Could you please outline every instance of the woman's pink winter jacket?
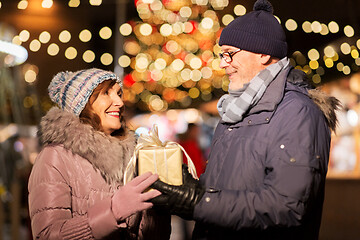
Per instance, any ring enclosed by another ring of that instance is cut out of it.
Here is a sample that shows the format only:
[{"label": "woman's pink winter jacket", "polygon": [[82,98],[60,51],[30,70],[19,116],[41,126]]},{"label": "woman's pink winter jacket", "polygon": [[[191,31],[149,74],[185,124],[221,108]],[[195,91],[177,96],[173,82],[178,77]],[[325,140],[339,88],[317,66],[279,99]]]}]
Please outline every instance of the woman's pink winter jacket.
[{"label": "woman's pink winter jacket", "polygon": [[123,222],[117,222],[111,210],[111,198],[115,190],[122,185],[122,178],[125,167],[130,158],[136,141],[132,135],[121,141],[115,138],[96,131],[88,125],[81,124],[79,119],[70,113],[65,112],[57,108],[52,108],[42,120],[40,126],[40,138],[45,147],[40,153],[36,160],[29,179],[29,208],[33,235],[34,239],[165,239],[169,239],[170,233],[170,216],[166,214],[161,214],[151,210],[140,212],[129,217]]}]

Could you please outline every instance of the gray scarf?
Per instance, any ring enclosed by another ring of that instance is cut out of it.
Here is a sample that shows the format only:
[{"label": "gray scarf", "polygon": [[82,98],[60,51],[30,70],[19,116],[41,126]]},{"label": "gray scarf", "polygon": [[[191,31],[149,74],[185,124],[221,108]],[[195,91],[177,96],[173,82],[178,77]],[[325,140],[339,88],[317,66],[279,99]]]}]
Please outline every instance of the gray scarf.
[{"label": "gray scarf", "polygon": [[241,121],[245,112],[252,106],[256,105],[263,95],[267,87],[276,77],[279,73],[289,65],[289,61],[287,57],[285,57],[276,63],[272,64],[260,72],[251,80],[249,84],[244,86],[244,88],[234,91],[229,90],[229,94],[223,95],[219,100],[217,105],[218,111],[223,121],[229,123],[235,123]]}]

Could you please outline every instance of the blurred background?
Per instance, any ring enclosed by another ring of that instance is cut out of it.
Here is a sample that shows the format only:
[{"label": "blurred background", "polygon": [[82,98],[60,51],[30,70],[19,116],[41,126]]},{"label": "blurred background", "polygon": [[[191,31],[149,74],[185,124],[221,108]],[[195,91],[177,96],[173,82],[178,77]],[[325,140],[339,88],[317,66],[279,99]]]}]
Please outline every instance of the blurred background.
[{"label": "blurred background", "polygon": [[[216,108],[217,101],[221,95],[227,92],[228,80],[223,69],[219,69],[219,37],[222,29],[235,18],[251,11],[255,0],[28,0],[0,0],[0,239],[31,239],[27,202],[27,180],[33,163],[40,149],[36,136],[37,126],[42,116],[51,108],[52,104],[47,94],[47,86],[54,75],[60,71],[76,71],[81,69],[95,67],[113,71],[124,79],[124,95],[127,116],[133,129],[138,133],[147,132],[153,124],[158,124],[160,139],[186,142],[189,126],[197,125],[196,139],[203,158],[206,159],[214,129],[219,119]],[[322,225],[320,239],[357,239],[360,233],[360,125],[359,121],[360,109],[359,99],[360,89],[360,14],[360,0],[341,0],[295,1],[273,0],[274,13],[285,30],[289,46],[288,55],[293,66],[304,71],[315,85],[341,101],[344,107],[339,113],[339,127],[333,137]],[[174,217],[172,239],[188,239],[193,224]]]}]

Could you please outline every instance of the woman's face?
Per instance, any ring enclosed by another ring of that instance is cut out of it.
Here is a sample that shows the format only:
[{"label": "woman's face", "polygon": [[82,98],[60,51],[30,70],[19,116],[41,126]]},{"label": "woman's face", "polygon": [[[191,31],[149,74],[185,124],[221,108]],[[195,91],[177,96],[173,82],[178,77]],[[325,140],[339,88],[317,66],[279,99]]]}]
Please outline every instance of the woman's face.
[{"label": "woman's face", "polygon": [[122,100],[122,93],[121,88],[119,84],[115,83],[112,87],[107,90],[103,89],[99,94],[95,101],[92,104],[92,108],[95,114],[98,115],[101,121],[101,125],[105,134],[109,135],[116,130],[121,128],[121,111],[124,104]]}]

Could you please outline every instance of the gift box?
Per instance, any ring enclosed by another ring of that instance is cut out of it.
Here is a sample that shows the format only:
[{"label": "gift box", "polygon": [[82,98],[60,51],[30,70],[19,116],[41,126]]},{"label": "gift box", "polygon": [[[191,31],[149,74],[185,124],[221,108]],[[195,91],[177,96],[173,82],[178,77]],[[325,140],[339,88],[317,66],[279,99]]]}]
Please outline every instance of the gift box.
[{"label": "gift box", "polygon": [[169,145],[164,147],[160,146],[152,147],[146,147],[139,150],[137,163],[138,167],[138,175],[141,175],[146,172],[150,171],[150,172],[158,174],[160,180],[169,184],[174,185],[182,185],[183,182],[182,177],[182,167],[183,157],[181,149],[175,145]]},{"label": "gift box", "polygon": [[149,171],[158,174],[160,180],[172,185],[182,185],[183,181],[182,176],[183,152],[187,158],[189,173],[196,179],[198,179],[195,167],[191,159],[181,145],[175,142],[167,141],[163,142],[159,139],[157,125],[154,125],[147,135],[141,134],[136,145],[134,153],[127,166],[124,175],[124,185],[128,182],[136,175],[140,175]]}]

